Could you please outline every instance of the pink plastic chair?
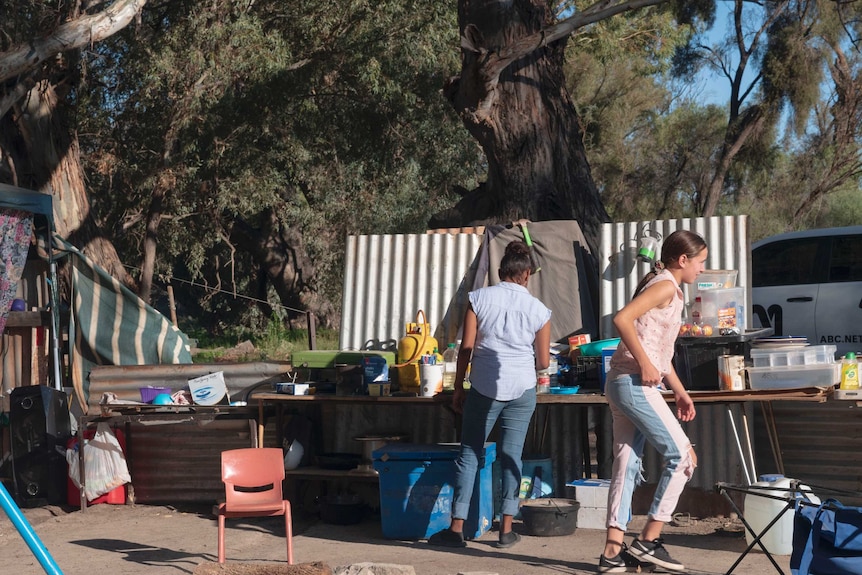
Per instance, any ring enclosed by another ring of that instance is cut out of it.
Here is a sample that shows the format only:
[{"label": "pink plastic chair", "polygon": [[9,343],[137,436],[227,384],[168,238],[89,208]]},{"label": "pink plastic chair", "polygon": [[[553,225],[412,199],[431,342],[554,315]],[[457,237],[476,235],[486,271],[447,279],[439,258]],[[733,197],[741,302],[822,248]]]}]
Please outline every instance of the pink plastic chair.
[{"label": "pink plastic chair", "polygon": [[224,535],[226,518],[257,516],[273,516],[284,515],[287,545],[287,564],[293,564],[292,531],[291,509],[289,501],[283,498],[282,485],[285,475],[283,453],[280,448],[241,448],[222,452],[222,480],[225,485],[226,501],[218,506],[218,563],[225,563],[225,550]]}]

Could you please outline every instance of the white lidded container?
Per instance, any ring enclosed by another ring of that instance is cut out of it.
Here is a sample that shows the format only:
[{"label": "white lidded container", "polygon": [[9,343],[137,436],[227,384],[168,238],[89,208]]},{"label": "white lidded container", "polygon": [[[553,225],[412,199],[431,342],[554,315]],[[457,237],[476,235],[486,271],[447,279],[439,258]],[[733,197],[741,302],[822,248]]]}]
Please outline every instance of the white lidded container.
[{"label": "white lidded container", "polygon": [[[804,497],[813,503],[820,504],[819,498],[812,493],[809,487],[802,485],[796,490],[790,490],[792,480],[779,474],[760,475],[759,480],[753,486],[771,488],[748,492],[744,497],[744,517],[755,533],[760,534],[773,519],[784,509],[788,502]],[[794,510],[792,506],[783,513],[778,521],[761,537],[760,541],[771,555],[791,555],[793,544]],[[751,544],[754,540],[754,536],[746,529],[746,543]],[[755,545],[753,550],[763,552],[759,545]],[[799,491],[807,492],[804,496]]]}]

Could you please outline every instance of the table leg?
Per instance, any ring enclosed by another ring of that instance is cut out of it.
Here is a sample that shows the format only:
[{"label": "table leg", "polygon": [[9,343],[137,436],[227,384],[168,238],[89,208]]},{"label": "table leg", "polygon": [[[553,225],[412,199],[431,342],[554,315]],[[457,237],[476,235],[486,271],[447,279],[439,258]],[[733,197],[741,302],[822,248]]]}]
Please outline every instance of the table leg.
[{"label": "table leg", "polygon": [[135,493],[132,472],[133,465],[132,456],[132,427],[130,421],[126,421],[124,425],[124,429],[126,441],[126,452],[125,454],[131,481],[128,483],[126,493],[127,497],[126,501],[129,506],[135,504]]},{"label": "table leg", "polygon": [[258,425],[257,423],[258,431],[258,447],[264,447],[264,433],[265,425],[264,408],[264,404],[263,399],[259,400],[258,419]]},{"label": "table leg", "polygon": [[599,405],[595,407],[596,422],[595,425],[596,441],[597,463],[597,477],[606,479],[611,477],[612,473],[613,459],[613,421],[610,409],[607,405]]},{"label": "table leg", "polygon": [[87,424],[87,419],[83,416],[79,420],[78,428],[77,432],[78,440],[77,444],[78,450],[79,480],[80,485],[79,489],[80,497],[80,508],[82,512],[87,510],[87,499],[84,493],[86,484],[84,450],[84,434]]}]

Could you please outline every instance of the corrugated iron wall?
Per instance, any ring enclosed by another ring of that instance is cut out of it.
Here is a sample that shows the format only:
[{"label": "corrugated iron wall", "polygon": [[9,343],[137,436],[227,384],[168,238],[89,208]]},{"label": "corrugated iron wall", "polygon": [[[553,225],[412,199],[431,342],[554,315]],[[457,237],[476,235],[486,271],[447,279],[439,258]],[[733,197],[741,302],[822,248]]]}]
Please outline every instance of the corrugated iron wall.
[{"label": "corrugated iron wall", "polygon": [[136,503],[214,502],[224,499],[224,487],[221,481],[221,451],[253,446],[255,430],[253,420],[218,420],[200,424],[188,423],[157,425],[133,424],[127,442],[127,455]]},{"label": "corrugated iron wall", "polygon": [[88,405],[97,408],[104,393],[111,392],[121,400],[141,401],[140,388],[148,386],[170,387],[174,392],[187,387],[189,379],[220,371],[224,372],[225,383],[231,400],[245,400],[244,393],[259,385],[264,386],[268,383],[284,381],[291,369],[290,363],[285,361],[262,361],[254,362],[144,365],[140,366],[98,366],[91,370],[89,377],[89,396]]},{"label": "corrugated iron wall", "polygon": [[[857,403],[852,401],[832,401],[816,404],[792,402],[773,402],[773,410],[784,475],[791,478],[798,479],[811,486],[819,486],[855,493],[855,495],[815,490],[821,497],[834,497],[848,505],[862,505],[862,411]],[[758,449],[757,468],[758,474],[780,471],[774,463],[766,431],[765,418],[761,410],[757,409],[756,441]]]},{"label": "corrugated iron wall", "polygon": [[[348,239],[341,347],[359,349],[371,339],[394,346],[403,335],[404,323],[414,321],[417,309],[424,309],[436,335],[446,325],[459,323],[460,315],[447,318],[448,306],[475,257],[483,237],[474,230],[467,233],[406,236],[356,236]],[[221,496],[222,487],[218,479],[218,454],[222,449],[248,445],[248,422],[227,421],[199,428],[193,424],[150,426],[135,425],[130,449],[138,501],[211,501]],[[859,409],[778,401],[775,412],[787,476],[810,480],[820,478],[831,486],[859,490],[862,452]],[[644,224],[655,225],[664,237],[679,227],[699,231],[710,245],[709,269],[739,269],[739,285],[749,286],[750,256],[745,216],[605,225],[602,241],[602,319],[624,304],[648,266],[634,261],[635,252],[619,246],[633,246]],[[355,436],[405,432],[412,442],[457,441],[453,414],[441,406],[382,407],[312,404],[292,407],[287,414],[308,412],[319,424],[313,444],[323,451],[360,453],[363,448]],[[728,410],[737,426],[756,421],[757,467],[758,473],[776,472],[757,403],[722,405],[698,405],[698,419],[685,425],[699,455],[699,467],[690,485],[702,497],[711,492],[716,481],[745,482]],[[552,458],[556,494],[567,494],[565,482],[580,477],[579,473],[596,474],[595,435],[604,431],[600,415],[604,407],[548,409],[540,405],[524,451],[528,456]],[[188,378],[223,368],[229,388],[238,390],[258,382],[279,379],[288,365],[265,363],[180,366],[136,366],[97,369],[91,377],[91,391],[112,391],[134,398],[140,385],[185,382]],[[660,463],[654,452],[647,452],[645,464],[648,480],[653,483],[660,473]],[[581,440],[585,427],[590,438],[590,470],[583,468]],[[268,418],[264,445],[275,446],[275,420]],[[690,508],[697,510],[698,500]]]},{"label": "corrugated iron wall", "polygon": [[[392,350],[404,333],[404,324],[415,319],[416,310],[423,308],[435,335],[452,331],[451,324],[459,324],[462,311],[452,312],[448,307],[465,274],[473,263],[482,238],[470,229],[470,233],[393,236],[351,236],[348,240],[341,337],[341,348],[360,348],[369,343],[388,342]],[[676,229],[684,228],[699,232],[711,246],[707,269],[739,269],[738,285],[749,286],[750,262],[747,217],[737,216],[607,224],[602,229],[601,250],[601,337],[607,337],[612,314],[627,302],[637,283],[650,268],[636,260],[637,241],[646,226],[666,237]],[[543,410],[540,406],[541,422],[532,426],[526,451],[553,459],[556,493],[565,493],[564,482],[581,477],[578,473],[596,474],[595,447],[596,420],[585,408]],[[413,441],[455,439],[450,415],[434,409],[412,409],[410,413],[397,414],[397,409],[377,411],[340,405],[332,415],[334,430],[328,430],[327,446],[337,450],[355,451],[358,446],[351,436],[369,431],[407,431]],[[699,409],[699,417],[685,427],[699,452],[699,469],[690,485],[710,492],[716,481],[742,482],[743,476],[726,406],[704,406]],[[589,429],[593,442],[592,467],[586,470],[580,460],[584,424]],[[654,453],[646,453],[646,475],[654,482],[660,474],[660,462]],[[735,404],[729,409],[737,422],[741,422],[745,406]]]},{"label": "corrugated iron wall", "polygon": [[[747,216],[724,216],[726,217],[691,218],[603,224],[599,258],[600,266],[600,338],[616,337],[612,322],[613,315],[629,301],[638,283],[651,269],[650,265],[637,259],[639,240],[645,229],[658,232],[663,239],[678,229],[686,229],[699,233],[707,242],[709,254],[706,263],[706,269],[738,270],[737,286],[749,288],[751,275],[750,270],[751,262],[749,233]],[[751,326],[751,307],[746,303],[746,325]],[[690,288],[683,286],[687,302]]]},{"label": "corrugated iron wall", "polygon": [[[185,502],[214,502],[225,495],[220,478],[220,455],[223,450],[251,446],[256,443],[256,427],[253,419],[220,419],[213,421],[170,423],[132,423],[127,439],[128,453],[136,501],[142,503]],[[110,392],[122,400],[140,401],[139,388],[147,385],[171,387],[175,391],[187,386],[188,379],[223,370],[228,391],[233,400],[245,399],[243,392],[259,386],[270,392],[268,385],[275,381],[281,381],[290,370],[289,362],[248,362],[237,363],[128,366],[99,366],[90,373],[90,406],[96,408],[103,393]],[[276,438],[275,418],[269,413],[264,442],[274,447]],[[80,414],[80,410],[73,401],[73,413]]]},{"label": "corrugated iron wall", "polygon": [[485,231],[478,228],[468,228],[458,233],[443,233],[400,235],[371,235],[349,236],[347,240],[342,309],[342,321],[339,344],[341,349],[386,349],[394,351],[398,342],[405,334],[405,323],[416,321],[418,309],[423,311],[441,347],[448,343],[461,319],[457,310],[450,310],[450,305],[465,274],[473,263]]}]

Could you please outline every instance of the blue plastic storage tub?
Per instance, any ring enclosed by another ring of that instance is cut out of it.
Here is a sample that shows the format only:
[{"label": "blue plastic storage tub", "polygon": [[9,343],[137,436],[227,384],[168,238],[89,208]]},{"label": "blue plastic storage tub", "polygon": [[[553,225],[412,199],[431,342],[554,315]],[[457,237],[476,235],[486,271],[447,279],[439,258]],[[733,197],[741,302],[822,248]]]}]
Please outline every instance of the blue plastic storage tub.
[{"label": "blue plastic storage tub", "polygon": [[[459,444],[424,444],[392,443],[372,452],[373,466],[379,475],[382,533],[385,538],[411,540],[424,539],[449,526],[451,519],[451,510],[454,493],[455,463],[460,448]],[[493,496],[492,465],[496,458],[496,443],[487,442],[472,496],[470,510],[464,525],[465,538],[478,538],[491,528],[494,513]]]}]

